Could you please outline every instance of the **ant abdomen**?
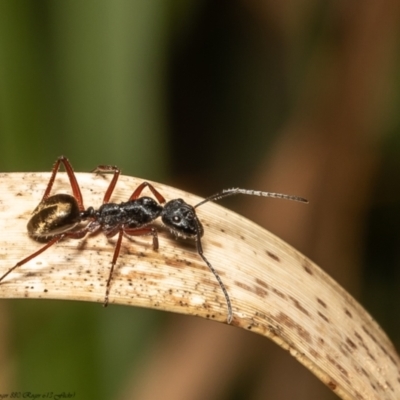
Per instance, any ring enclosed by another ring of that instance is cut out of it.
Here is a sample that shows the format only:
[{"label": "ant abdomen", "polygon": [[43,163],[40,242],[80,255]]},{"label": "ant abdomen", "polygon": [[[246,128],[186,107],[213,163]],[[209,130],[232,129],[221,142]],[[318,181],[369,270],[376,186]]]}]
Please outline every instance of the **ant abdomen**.
[{"label": "ant abdomen", "polygon": [[68,194],[56,194],[48,198],[40,203],[33,212],[33,214],[27,225],[28,234],[37,241],[45,241],[53,236],[61,234],[71,230],[76,225],[80,222],[80,210],[77,202],[75,198]]}]

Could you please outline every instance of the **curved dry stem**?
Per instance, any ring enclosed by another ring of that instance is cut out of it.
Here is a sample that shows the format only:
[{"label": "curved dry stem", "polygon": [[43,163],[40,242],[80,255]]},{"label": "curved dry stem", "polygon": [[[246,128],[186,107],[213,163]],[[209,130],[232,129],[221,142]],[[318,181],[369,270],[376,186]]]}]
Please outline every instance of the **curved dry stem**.
[{"label": "curved dry stem", "polygon": [[[289,352],[343,399],[400,399],[399,359],[392,344],[377,324],[353,298],[311,261],[291,247],[257,225],[216,204],[208,203],[196,210],[205,228],[203,247],[207,258],[219,273],[231,297],[233,310],[233,325],[268,337]],[[176,239],[160,226],[160,247],[158,251],[153,250],[151,237],[124,239],[111,286],[110,303],[115,303],[160,309],[203,317],[225,322],[227,317],[225,298],[215,278],[196,252],[195,243]],[[102,234],[79,240],[64,240],[10,274],[0,285],[0,298],[36,298],[77,300],[103,302],[115,239],[108,240]],[[49,178],[49,173],[0,174],[0,274],[4,273],[20,260],[39,248],[40,244],[29,238],[26,231],[26,224],[33,210],[41,199]],[[110,178],[91,174],[77,174],[86,206],[100,206]],[[113,201],[125,201],[143,180],[122,175],[117,185]],[[168,200],[181,197],[193,205],[200,201],[197,197],[157,183],[156,187]],[[66,176],[61,172],[57,177],[53,192],[71,192]]]}]

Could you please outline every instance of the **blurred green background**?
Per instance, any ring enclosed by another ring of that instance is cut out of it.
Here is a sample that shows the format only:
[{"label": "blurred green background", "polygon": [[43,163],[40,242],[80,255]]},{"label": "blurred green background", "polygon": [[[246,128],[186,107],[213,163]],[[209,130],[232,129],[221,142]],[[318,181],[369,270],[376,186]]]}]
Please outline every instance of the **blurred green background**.
[{"label": "blurred green background", "polygon": [[[280,205],[253,206],[249,199],[228,203],[293,244],[330,273],[372,313],[398,347],[400,340],[400,272],[400,183],[400,75],[399,6],[395,0],[366,4],[317,0],[255,1],[103,0],[1,0],[0,5],[0,171],[49,171],[57,156],[66,154],[77,171],[89,171],[99,164],[117,164],[125,174],[168,183],[205,196],[226,187],[239,186],[297,194],[310,199],[309,212],[293,225],[296,210],[272,208]],[[312,376],[306,385],[304,380],[290,377],[289,358],[280,364],[293,389],[278,384],[268,364],[240,360],[230,378],[208,382],[220,388],[203,392],[205,384],[179,395],[183,377],[171,381],[176,389],[159,397],[142,383],[153,377],[153,387],[158,385],[157,367],[152,371],[152,356],[177,324],[181,333],[186,319],[155,311],[112,306],[106,311],[97,304],[15,300],[1,302],[0,394],[21,391],[36,393],[75,393],[76,399],[266,399],[319,398],[336,398]],[[266,359],[276,350],[279,358],[288,356],[264,341]],[[186,355],[187,368],[200,368],[194,355]],[[224,336],[235,335],[233,328],[221,327]],[[255,342],[255,336],[248,333],[241,340]],[[171,369],[180,361],[170,358]],[[225,369],[222,354],[218,365]],[[200,325],[189,332],[200,332]]]}]

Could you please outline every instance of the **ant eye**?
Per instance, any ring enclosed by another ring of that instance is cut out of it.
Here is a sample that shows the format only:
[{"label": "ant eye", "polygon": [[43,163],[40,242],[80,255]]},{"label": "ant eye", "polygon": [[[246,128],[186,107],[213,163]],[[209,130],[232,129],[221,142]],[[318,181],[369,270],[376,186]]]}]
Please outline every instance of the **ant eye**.
[{"label": "ant eye", "polygon": [[174,216],[173,219],[174,222],[180,222],[181,220],[182,219],[178,216]]}]

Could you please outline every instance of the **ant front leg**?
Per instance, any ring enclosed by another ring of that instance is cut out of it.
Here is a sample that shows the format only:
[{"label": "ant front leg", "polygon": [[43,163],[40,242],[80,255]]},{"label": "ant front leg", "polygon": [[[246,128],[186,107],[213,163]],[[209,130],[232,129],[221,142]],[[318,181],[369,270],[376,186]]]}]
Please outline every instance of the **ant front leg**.
[{"label": "ant front leg", "polygon": [[157,229],[153,227],[146,227],[142,228],[126,228],[124,229],[124,233],[129,236],[146,236],[150,235],[153,236],[153,249],[156,250],[159,248],[158,233]]},{"label": "ant front leg", "polygon": [[63,164],[68,176],[73,193],[78,205],[80,211],[84,211],[83,198],[73,170],[72,166],[69,161],[65,156],[60,156],[56,161],[52,169],[51,177],[47,186],[45,192],[41,201],[41,203],[47,200],[49,196],[61,163]]},{"label": "ant front leg", "polygon": [[110,237],[114,236],[118,231],[118,238],[115,247],[115,249],[113,257],[109,274],[106,285],[106,291],[103,306],[106,307],[108,306],[111,283],[113,273],[115,265],[119,255],[122,241],[123,234],[124,232],[122,228],[121,228],[116,232],[112,231],[114,232],[107,234],[107,237]]},{"label": "ant front leg", "polygon": [[109,296],[111,285],[112,277],[117,260],[119,256],[122,242],[123,235],[136,236],[142,236],[149,235],[153,236],[153,249],[157,250],[159,246],[158,237],[158,233],[156,229],[151,227],[139,228],[140,229],[131,228],[133,229],[119,227],[119,229],[110,231],[105,235],[108,237],[112,237],[118,233],[118,238],[116,243],[113,257],[109,274],[106,285],[106,290],[104,302],[103,306],[107,308],[109,301]]},{"label": "ant front leg", "polygon": [[98,174],[103,172],[108,173],[112,173],[114,174],[112,179],[106,192],[103,199],[103,204],[104,204],[108,203],[115,188],[117,182],[120,175],[121,171],[117,166],[105,165],[99,165],[91,172],[93,172]]}]

